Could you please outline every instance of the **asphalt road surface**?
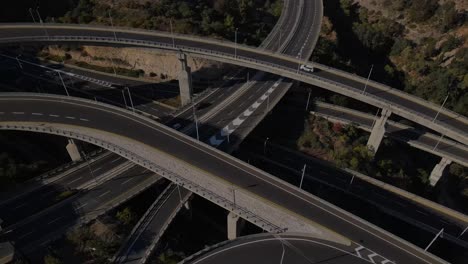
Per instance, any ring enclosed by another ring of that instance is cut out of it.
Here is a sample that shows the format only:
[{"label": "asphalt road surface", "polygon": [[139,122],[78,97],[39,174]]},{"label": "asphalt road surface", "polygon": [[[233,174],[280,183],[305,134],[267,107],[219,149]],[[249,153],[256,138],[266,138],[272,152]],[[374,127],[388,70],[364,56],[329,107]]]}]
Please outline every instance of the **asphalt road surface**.
[{"label": "asphalt road surface", "polygon": [[89,128],[121,135],[134,140],[140,144],[150,146],[188,164],[230,182],[235,186],[255,186],[244,191],[253,193],[277,205],[328,228],[361,244],[396,262],[411,263],[432,263],[436,260],[431,256],[426,254],[378,229],[360,221],[348,213],[339,211],[313,196],[298,191],[296,187],[284,183],[267,174],[261,173],[244,163],[238,160],[221,156],[211,148],[203,144],[190,140],[185,136],[163,126],[127,112],[111,109],[104,105],[97,105],[93,102],[79,102],[71,98],[59,98],[55,99],[38,96],[20,96],[2,94],[0,98],[0,122],[22,122],[57,123]]}]

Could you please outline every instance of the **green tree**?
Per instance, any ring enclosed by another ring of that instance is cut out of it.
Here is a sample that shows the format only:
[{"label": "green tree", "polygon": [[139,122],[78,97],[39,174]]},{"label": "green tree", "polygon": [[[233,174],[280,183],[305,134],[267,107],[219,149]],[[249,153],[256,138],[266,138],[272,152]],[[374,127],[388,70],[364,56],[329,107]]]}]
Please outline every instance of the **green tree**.
[{"label": "green tree", "polygon": [[49,254],[44,257],[44,264],[62,264],[62,261],[58,258]]},{"label": "green tree", "polygon": [[121,211],[118,211],[116,215],[117,219],[125,225],[128,225],[132,223],[135,219],[135,218],[134,214],[128,206]]}]

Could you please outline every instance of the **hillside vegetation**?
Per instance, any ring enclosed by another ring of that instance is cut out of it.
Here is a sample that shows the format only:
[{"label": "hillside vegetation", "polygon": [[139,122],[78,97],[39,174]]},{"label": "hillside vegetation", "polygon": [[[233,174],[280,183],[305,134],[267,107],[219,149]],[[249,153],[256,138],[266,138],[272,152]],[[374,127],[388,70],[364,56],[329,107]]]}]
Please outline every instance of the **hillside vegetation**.
[{"label": "hillside vegetation", "polygon": [[466,40],[468,33],[467,11],[456,9],[455,1],[419,0],[375,0],[371,1],[332,0],[325,2],[325,13],[329,19],[330,23],[324,23],[322,38],[314,55],[314,59],[325,63],[356,72],[363,76],[367,76],[372,65],[374,69],[371,78],[438,104],[442,104],[447,96],[446,107],[462,114],[468,117],[468,46]]},{"label": "hillside vegetation", "polygon": [[214,36],[234,40],[235,31],[238,27],[238,41],[255,45],[259,44],[268,34],[274,25],[277,18],[281,14],[282,6],[282,0],[167,0],[147,1],[127,0],[117,1],[93,0],[80,0],[74,9],[58,19],[59,22],[68,23],[93,23],[111,25],[111,16],[113,25],[156,30],[170,31],[172,22],[173,31],[180,33]]}]

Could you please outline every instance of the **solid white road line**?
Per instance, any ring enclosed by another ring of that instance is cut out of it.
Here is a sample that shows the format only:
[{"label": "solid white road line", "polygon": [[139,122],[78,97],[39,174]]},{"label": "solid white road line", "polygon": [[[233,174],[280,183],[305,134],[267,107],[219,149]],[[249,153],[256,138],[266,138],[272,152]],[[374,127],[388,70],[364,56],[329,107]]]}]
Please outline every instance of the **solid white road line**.
[{"label": "solid white road line", "polygon": [[28,202],[24,203],[23,203],[15,207],[14,209],[17,209],[22,207],[26,205],[27,203]]},{"label": "solid white road line", "polygon": [[31,231],[29,232],[24,234],[18,237],[19,240],[21,240],[21,239],[26,237],[27,236],[28,236],[34,232],[35,231]]},{"label": "solid white road line", "polygon": [[88,204],[86,203],[85,203],[77,207],[76,208],[76,209],[80,209]]},{"label": "solid white road line", "polygon": [[135,178],[133,177],[130,178],[125,181],[120,184],[123,185],[129,182]]},{"label": "solid white road line", "polygon": [[108,194],[109,192],[110,194],[110,190],[109,190],[105,192],[98,196],[98,197],[102,197]]},{"label": "solid white road line", "polygon": [[74,180],[69,182],[69,184],[73,183],[77,181],[83,177],[81,176],[78,178],[74,179]]},{"label": "solid white road line", "polygon": [[65,217],[63,216],[61,216],[49,222],[48,225],[52,224],[52,223],[56,222],[61,219]]}]

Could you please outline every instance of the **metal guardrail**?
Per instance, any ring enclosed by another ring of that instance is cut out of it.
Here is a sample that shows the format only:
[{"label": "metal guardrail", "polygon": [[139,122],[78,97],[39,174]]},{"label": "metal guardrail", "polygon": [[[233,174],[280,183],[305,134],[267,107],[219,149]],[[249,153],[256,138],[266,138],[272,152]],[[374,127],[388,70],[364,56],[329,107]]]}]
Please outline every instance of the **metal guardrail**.
[{"label": "metal guardrail", "polygon": [[284,228],[275,225],[269,221],[259,216],[245,208],[238,205],[226,198],[213,192],[194,182],[166,169],[151,161],[135,153],[130,152],[116,145],[84,134],[48,127],[42,127],[22,125],[0,125],[0,129],[19,130],[53,134],[73,138],[94,144],[118,154],[137,164],[150,170],[195,193],[233,212],[246,220],[255,224],[266,231],[276,233],[285,232]]},{"label": "metal guardrail", "polygon": [[[10,40],[15,43],[20,40],[25,41],[43,41],[47,42],[66,41],[84,41],[127,44],[134,44],[176,51],[186,51],[196,55],[209,55],[210,58],[218,58],[223,59],[228,58],[230,62],[237,62],[242,66],[246,66],[256,68],[260,70],[265,70],[265,66],[272,70],[272,72],[281,74],[297,80],[315,85],[317,85],[317,81],[333,86],[340,91],[344,89],[354,95],[360,96],[364,96],[371,99],[376,106],[389,109],[396,112],[400,109],[400,114],[405,112],[424,119],[429,123],[433,123],[437,125],[439,129],[447,133],[453,132],[460,135],[460,141],[468,140],[468,133],[457,128],[452,127],[448,129],[446,124],[438,120],[433,120],[433,117],[415,111],[401,105],[397,105],[394,103],[369,93],[362,94],[362,90],[350,86],[308,73],[287,67],[281,65],[241,56],[235,56],[233,54],[198,48],[196,48],[180,45],[173,45],[164,43],[149,41],[119,38],[117,40],[110,37],[95,37],[73,36],[56,36],[50,37],[39,36],[35,37],[22,37],[7,39],[0,39],[0,41]],[[290,59],[298,63],[302,63],[296,59]],[[288,56],[281,55],[285,60]],[[279,55],[270,54],[275,57]],[[331,87],[323,87],[327,89]]]}]

